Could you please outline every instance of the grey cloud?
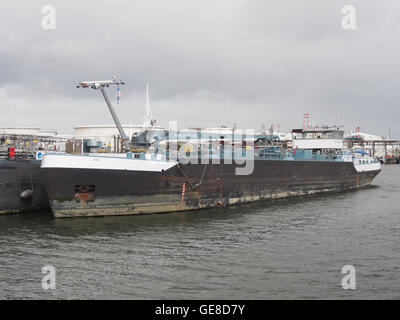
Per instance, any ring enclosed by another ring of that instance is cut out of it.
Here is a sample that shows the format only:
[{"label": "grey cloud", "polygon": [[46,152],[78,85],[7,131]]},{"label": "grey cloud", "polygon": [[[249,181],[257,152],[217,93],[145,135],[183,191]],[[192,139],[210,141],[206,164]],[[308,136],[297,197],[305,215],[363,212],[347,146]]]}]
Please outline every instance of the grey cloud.
[{"label": "grey cloud", "polygon": [[[177,119],[182,126],[232,124],[234,120],[242,127],[258,127],[264,123],[280,122],[285,129],[301,126],[304,112],[309,112],[314,123],[336,123],[343,117],[348,130],[358,125],[365,131],[386,135],[390,127],[393,135],[400,136],[396,118],[400,115],[398,108],[399,45],[396,40],[399,32],[400,5],[393,1],[351,1],[357,10],[357,30],[347,32],[341,28],[342,6],[348,3],[334,0],[272,1],[197,1],[193,0],[101,1],[5,1],[0,4],[0,35],[2,42],[0,49],[0,86],[3,99],[10,105],[28,108],[22,117],[3,104],[1,108],[10,112],[10,119],[1,118],[2,125],[33,121],[44,128],[50,123],[68,132],[74,124],[105,123],[112,121],[106,113],[99,94],[75,89],[77,81],[111,77],[114,73],[128,83],[123,89],[122,103],[118,107],[121,118],[140,122],[143,115],[145,83],[150,81],[153,111],[157,119],[165,124],[171,119]],[[53,4],[57,12],[57,30],[45,32],[40,25],[41,16],[40,9],[43,4]],[[47,112],[49,108],[54,108],[56,115]]]}]

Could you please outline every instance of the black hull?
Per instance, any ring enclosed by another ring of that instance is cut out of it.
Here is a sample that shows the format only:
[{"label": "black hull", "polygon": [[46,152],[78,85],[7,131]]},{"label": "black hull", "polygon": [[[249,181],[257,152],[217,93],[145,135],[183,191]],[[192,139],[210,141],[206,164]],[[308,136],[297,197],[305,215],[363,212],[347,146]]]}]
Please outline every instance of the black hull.
[{"label": "black hull", "polygon": [[[33,160],[0,160],[0,214],[18,213],[47,210],[50,210],[49,202],[40,174],[40,167],[41,161]],[[31,196],[25,199],[20,198],[23,191],[29,189],[33,191]]]},{"label": "black hull", "polygon": [[[41,171],[54,217],[123,215],[168,212],[208,208],[255,201],[265,199],[273,199],[324,192],[356,189],[369,184],[380,170],[358,173],[351,162],[305,161],[256,160],[252,175],[235,175],[236,164],[187,165],[175,166],[163,173],[122,170],[75,169],[59,168],[42,168]],[[183,197],[183,185],[186,185]]]}]

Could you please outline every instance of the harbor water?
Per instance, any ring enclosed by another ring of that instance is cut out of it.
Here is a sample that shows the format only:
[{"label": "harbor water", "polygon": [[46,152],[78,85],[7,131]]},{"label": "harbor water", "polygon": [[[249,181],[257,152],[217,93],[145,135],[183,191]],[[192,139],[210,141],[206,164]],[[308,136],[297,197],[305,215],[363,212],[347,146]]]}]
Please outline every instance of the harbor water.
[{"label": "harbor water", "polygon": [[[0,216],[0,299],[308,299],[400,299],[400,166],[383,164],[382,172],[374,180],[372,186],[356,191],[309,196],[295,199],[268,201],[228,208],[176,213],[133,216],[63,219],[55,219],[47,212],[4,216]],[[356,290],[343,290],[341,283],[344,276],[341,272],[344,265],[353,265],[356,271]],[[56,271],[56,289],[42,289],[42,266],[53,265]]]}]

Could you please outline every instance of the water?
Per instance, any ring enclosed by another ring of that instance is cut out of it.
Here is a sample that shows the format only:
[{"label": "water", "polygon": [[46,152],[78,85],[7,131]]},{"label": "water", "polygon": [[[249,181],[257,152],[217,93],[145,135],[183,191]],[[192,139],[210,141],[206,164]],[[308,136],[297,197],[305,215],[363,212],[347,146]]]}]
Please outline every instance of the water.
[{"label": "water", "polygon": [[[74,219],[54,219],[47,213],[0,216],[0,298],[5,299],[208,299],[366,299],[400,298],[400,166],[386,165],[374,181],[373,186],[361,190],[260,203],[229,208],[157,215]],[[345,290],[341,288],[342,266],[352,264],[356,269],[356,290]],[[44,291],[41,286],[42,277],[41,268],[49,264],[56,267],[56,289]]]}]

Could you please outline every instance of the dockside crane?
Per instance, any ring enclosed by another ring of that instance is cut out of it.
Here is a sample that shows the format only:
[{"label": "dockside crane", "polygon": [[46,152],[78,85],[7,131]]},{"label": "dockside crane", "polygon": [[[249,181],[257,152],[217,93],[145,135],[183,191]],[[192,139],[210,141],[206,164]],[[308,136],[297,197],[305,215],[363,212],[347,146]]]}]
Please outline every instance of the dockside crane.
[{"label": "dockside crane", "polygon": [[91,88],[96,90],[100,90],[105,100],[116,126],[123,141],[126,150],[129,151],[130,148],[129,139],[126,134],[111,103],[106,93],[105,88],[111,85],[117,85],[117,86],[126,84],[125,82],[117,80],[115,76],[113,76],[112,80],[89,81],[82,81],[76,88]]}]

